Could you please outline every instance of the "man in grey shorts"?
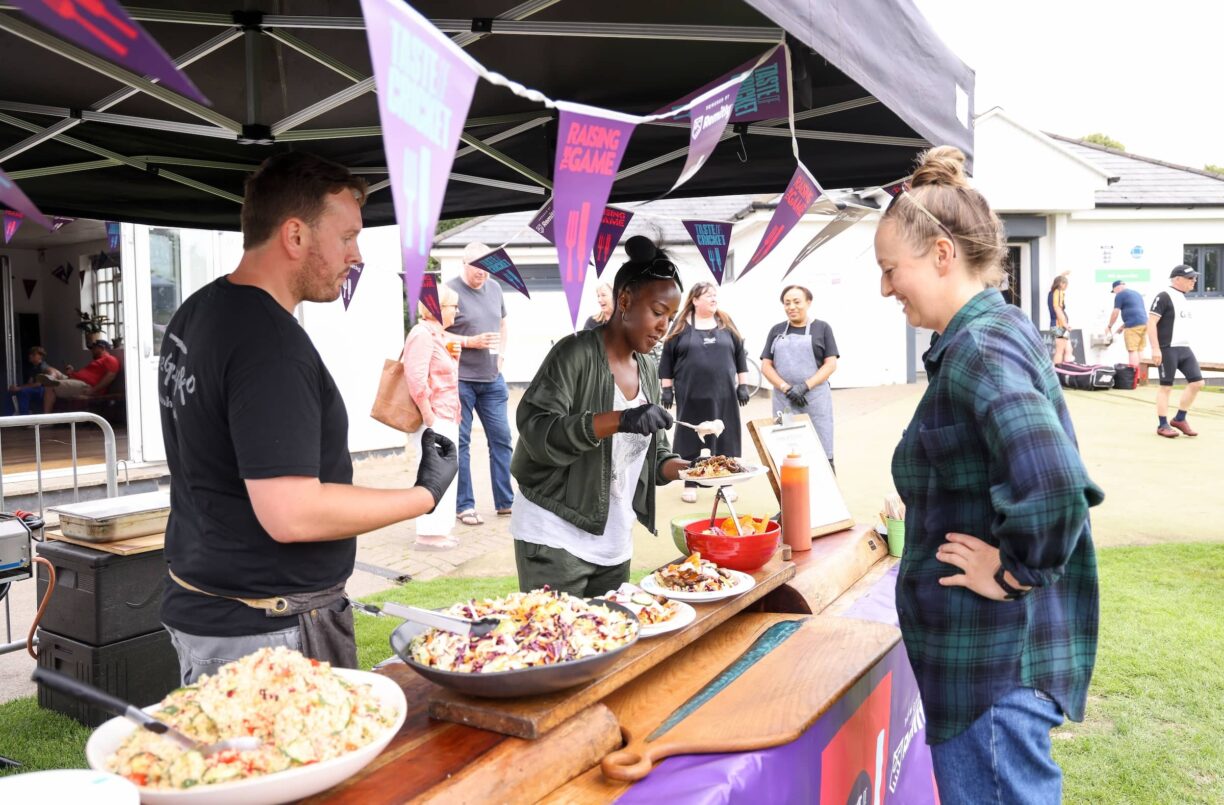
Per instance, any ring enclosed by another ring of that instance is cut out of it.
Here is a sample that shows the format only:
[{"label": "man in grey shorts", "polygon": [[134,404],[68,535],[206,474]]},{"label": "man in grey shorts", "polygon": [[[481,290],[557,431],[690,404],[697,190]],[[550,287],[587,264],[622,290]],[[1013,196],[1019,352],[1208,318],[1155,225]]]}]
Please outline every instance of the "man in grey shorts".
[{"label": "man in grey shorts", "polygon": [[[1178,265],[1170,273],[1170,287],[1155,296],[1149,310],[1148,333],[1153,364],[1159,368],[1160,384],[1156,400],[1158,420],[1157,434],[1166,438],[1176,438],[1183,434],[1191,437],[1199,435],[1187,422],[1187,414],[1204,383],[1201,370],[1190,345],[1191,337],[1192,315],[1185,296],[1196,284],[1199,272],[1187,265]],[[1167,419],[1168,404],[1177,371],[1182,373],[1187,383],[1179,402],[1179,410],[1172,420]]]}]

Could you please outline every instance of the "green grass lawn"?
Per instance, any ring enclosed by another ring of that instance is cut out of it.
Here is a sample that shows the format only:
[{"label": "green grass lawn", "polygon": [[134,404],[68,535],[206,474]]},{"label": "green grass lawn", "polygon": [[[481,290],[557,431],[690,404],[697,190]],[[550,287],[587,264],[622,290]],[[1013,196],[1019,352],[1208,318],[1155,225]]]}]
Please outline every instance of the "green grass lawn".
[{"label": "green grass lawn", "polygon": [[[1219,611],[1224,585],[1224,544],[1165,545],[1101,550],[1102,620],[1100,648],[1085,724],[1068,724],[1054,732],[1054,753],[1065,772],[1065,802],[1152,805],[1156,803],[1214,803],[1224,801],[1224,671],[1224,622]],[[65,717],[37,709],[32,697],[0,705],[0,754],[24,761],[26,770],[83,766],[83,743],[89,731]],[[440,607],[463,598],[501,595],[516,588],[514,577],[421,581],[367,598],[373,603],[390,600],[426,607]],[[365,669],[390,655],[388,637],[397,620],[357,615],[358,658]]]}]

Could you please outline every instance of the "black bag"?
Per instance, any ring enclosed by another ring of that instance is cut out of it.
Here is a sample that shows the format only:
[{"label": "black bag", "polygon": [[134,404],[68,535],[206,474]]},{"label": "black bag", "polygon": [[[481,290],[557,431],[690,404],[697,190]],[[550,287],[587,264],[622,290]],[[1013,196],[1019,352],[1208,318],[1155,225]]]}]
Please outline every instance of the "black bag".
[{"label": "black bag", "polygon": [[1114,367],[1099,365],[1092,366],[1073,363],[1063,363],[1055,365],[1055,370],[1063,387],[1082,390],[1098,390],[1114,388],[1115,380],[1115,371]]},{"label": "black bag", "polygon": [[1114,368],[1115,372],[1114,388],[1130,390],[1137,388],[1138,382],[1138,373],[1136,367],[1130,364],[1115,364]]}]

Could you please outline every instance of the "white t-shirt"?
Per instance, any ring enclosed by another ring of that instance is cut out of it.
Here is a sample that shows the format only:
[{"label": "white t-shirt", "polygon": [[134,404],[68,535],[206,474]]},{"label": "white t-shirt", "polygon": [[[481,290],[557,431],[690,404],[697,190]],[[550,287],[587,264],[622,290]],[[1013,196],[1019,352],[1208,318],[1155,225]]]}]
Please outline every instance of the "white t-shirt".
[{"label": "white t-shirt", "polygon": [[1191,346],[1193,337],[1193,322],[1191,308],[1183,292],[1171,286],[1155,296],[1149,310],[1160,318],[1156,322],[1158,341],[1160,347],[1174,347]]},{"label": "white t-shirt", "polygon": [[[514,539],[564,550],[585,561],[602,566],[615,566],[631,559],[633,550],[633,525],[637,518],[633,510],[633,498],[650,443],[650,436],[619,433],[612,436],[612,472],[610,481],[608,518],[602,535],[586,532],[520,495],[515,497],[509,530]],[[631,403],[616,385],[613,409],[617,411],[647,403],[646,396],[639,386],[639,394]]]}]

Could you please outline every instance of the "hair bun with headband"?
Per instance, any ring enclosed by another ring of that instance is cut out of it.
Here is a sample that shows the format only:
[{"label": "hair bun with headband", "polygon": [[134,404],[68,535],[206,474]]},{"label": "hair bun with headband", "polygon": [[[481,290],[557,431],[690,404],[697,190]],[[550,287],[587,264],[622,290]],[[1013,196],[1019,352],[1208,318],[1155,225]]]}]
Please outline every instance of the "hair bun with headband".
[{"label": "hair bun with headband", "polygon": [[953,146],[938,146],[928,150],[921,155],[919,163],[911,179],[911,187],[916,188],[927,185],[946,186],[956,188],[966,188],[970,187],[964,172],[965,154],[959,149]]},{"label": "hair bun with headband", "polygon": [[655,243],[645,236],[636,234],[625,242],[624,248],[630,260],[636,263],[650,263],[658,257],[659,251]]}]

